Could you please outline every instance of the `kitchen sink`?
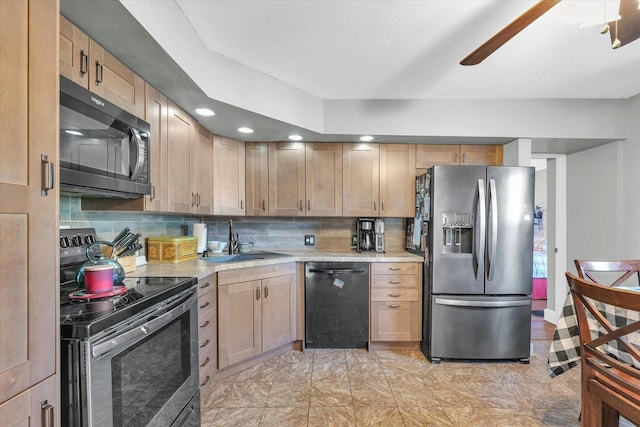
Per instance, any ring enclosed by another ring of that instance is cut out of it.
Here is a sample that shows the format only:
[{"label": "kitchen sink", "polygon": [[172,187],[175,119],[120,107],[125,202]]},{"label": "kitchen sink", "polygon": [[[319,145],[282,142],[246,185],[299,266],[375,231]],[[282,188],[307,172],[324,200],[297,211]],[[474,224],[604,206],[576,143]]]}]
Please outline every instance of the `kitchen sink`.
[{"label": "kitchen sink", "polygon": [[204,258],[199,258],[205,261],[212,263],[224,263],[237,262],[257,260],[270,259],[274,259],[284,257],[289,257],[292,255],[270,252],[252,252],[250,253],[244,253],[229,255],[212,256]]}]

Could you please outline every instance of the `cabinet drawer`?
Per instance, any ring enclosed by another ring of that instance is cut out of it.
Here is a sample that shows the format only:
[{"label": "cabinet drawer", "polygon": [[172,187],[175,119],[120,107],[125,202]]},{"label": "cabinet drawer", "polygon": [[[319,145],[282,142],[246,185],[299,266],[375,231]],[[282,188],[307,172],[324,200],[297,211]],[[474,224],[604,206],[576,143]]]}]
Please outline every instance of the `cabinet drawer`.
[{"label": "cabinet drawer", "polygon": [[398,301],[418,301],[420,292],[416,289],[371,289],[371,301],[380,301],[387,302],[392,304]]},{"label": "cabinet drawer", "polygon": [[419,341],[421,338],[421,331],[419,305],[418,301],[406,302],[371,302],[371,341]]},{"label": "cabinet drawer", "polygon": [[390,288],[394,289],[399,288],[421,288],[420,275],[410,275],[387,274],[383,275],[371,275],[371,288]]},{"label": "cabinet drawer", "polygon": [[204,312],[202,317],[199,317],[198,324],[198,332],[199,340],[203,342],[207,338],[208,338],[215,343],[216,331],[216,310],[211,310]]},{"label": "cabinet drawer", "polygon": [[204,279],[198,281],[198,296],[200,297],[207,293],[212,291],[215,290],[216,280],[216,276],[214,275],[216,274],[205,277]]},{"label": "cabinet drawer", "polygon": [[414,263],[387,263],[384,262],[380,263],[371,263],[371,275],[384,274],[398,274],[405,275],[410,274],[419,275],[421,271],[422,264],[413,262]]},{"label": "cabinet drawer", "polygon": [[215,346],[211,345],[207,345],[199,354],[199,369],[200,373],[208,369],[212,366],[217,366],[216,359],[216,355]]},{"label": "cabinet drawer", "polygon": [[208,292],[198,297],[198,311],[199,315],[204,312],[215,308],[216,304],[216,292]]},{"label": "cabinet drawer", "polygon": [[200,391],[202,396],[206,395],[210,392],[210,388],[214,383],[215,368],[215,364],[209,363],[207,369],[200,369],[199,381]]}]

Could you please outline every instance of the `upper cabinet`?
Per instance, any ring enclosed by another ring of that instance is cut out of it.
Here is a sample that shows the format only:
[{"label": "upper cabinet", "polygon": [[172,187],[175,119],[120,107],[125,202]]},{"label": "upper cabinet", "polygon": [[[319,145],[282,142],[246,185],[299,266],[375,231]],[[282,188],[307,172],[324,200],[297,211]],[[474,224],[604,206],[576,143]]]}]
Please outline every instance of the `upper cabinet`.
[{"label": "upper cabinet", "polygon": [[245,215],[245,143],[240,141],[218,136],[214,136],[213,155],[214,159],[213,168],[213,194],[214,198],[213,203],[213,213],[219,215]]},{"label": "upper cabinet", "polygon": [[[269,190],[268,207],[269,215],[276,216],[342,216],[342,143],[335,143],[269,142],[268,161]],[[255,172],[250,173],[255,177]]]},{"label": "upper cabinet", "polygon": [[343,216],[410,217],[415,214],[414,186],[415,168],[415,144],[369,144],[343,144]]},{"label": "upper cabinet", "polygon": [[[168,190],[167,194],[168,208],[168,212],[192,213],[192,209],[196,204],[196,197],[191,185],[191,151],[194,150],[195,145],[192,141],[193,137],[191,128],[192,124],[191,118],[174,104],[169,101],[168,108],[168,120],[167,124],[168,138],[168,166],[164,173],[168,174]],[[169,176],[169,170],[174,171]]]},{"label": "upper cabinet", "polygon": [[421,169],[426,169],[435,165],[502,165],[503,161],[503,147],[500,145],[440,145],[420,144],[416,146],[416,168]]},{"label": "upper cabinet", "polygon": [[59,116],[58,112],[57,35],[58,1],[31,0],[27,1],[0,1],[0,94],[0,213],[0,270],[3,274],[0,291],[0,425],[60,425],[59,389],[56,360],[60,345],[58,307],[59,278],[58,257],[42,254],[58,254],[59,193],[57,183]]},{"label": "upper cabinet", "polygon": [[92,40],[64,17],[60,15],[59,50],[59,64],[60,74],[68,78],[138,117],[144,117],[145,111],[145,89],[144,80],[105,50],[96,42]]},{"label": "upper cabinet", "polygon": [[246,196],[246,216],[269,216],[269,157],[268,157],[269,143],[265,142],[245,142],[246,184],[245,192]]},{"label": "upper cabinet", "polygon": [[145,103],[145,119],[150,125],[151,130],[149,146],[150,170],[150,180],[152,184],[152,193],[144,198],[144,211],[167,211],[168,207],[168,150],[168,99],[163,94],[147,83],[145,89],[146,100]]},{"label": "upper cabinet", "polygon": [[195,196],[195,204],[192,211],[201,214],[213,214],[213,190],[214,150],[213,135],[203,126],[196,121],[192,119],[192,136],[195,146],[191,151],[192,158],[191,167],[192,186]]}]

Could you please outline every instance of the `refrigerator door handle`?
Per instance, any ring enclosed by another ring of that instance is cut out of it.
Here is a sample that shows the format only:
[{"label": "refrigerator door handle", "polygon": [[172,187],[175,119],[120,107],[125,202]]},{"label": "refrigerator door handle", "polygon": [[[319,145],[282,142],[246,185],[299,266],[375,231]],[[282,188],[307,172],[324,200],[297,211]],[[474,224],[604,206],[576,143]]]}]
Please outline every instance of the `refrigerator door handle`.
[{"label": "refrigerator door handle", "polygon": [[435,298],[435,304],[450,306],[472,307],[495,308],[513,307],[522,306],[526,306],[530,304],[530,300],[528,298],[519,300],[507,301],[465,300],[454,299],[446,298]]},{"label": "refrigerator door handle", "polygon": [[478,193],[477,216],[479,219],[479,230],[476,230],[474,242],[476,242],[474,250],[475,254],[474,260],[476,265],[476,272],[475,276],[476,280],[480,280],[480,275],[484,268],[484,252],[485,244],[486,226],[485,187],[483,179],[478,179]]},{"label": "refrigerator door handle", "polygon": [[496,184],[495,179],[489,179],[489,200],[491,223],[491,245],[489,250],[488,269],[487,280],[493,280],[495,269],[495,264],[497,247],[498,215],[498,208],[496,188]]}]

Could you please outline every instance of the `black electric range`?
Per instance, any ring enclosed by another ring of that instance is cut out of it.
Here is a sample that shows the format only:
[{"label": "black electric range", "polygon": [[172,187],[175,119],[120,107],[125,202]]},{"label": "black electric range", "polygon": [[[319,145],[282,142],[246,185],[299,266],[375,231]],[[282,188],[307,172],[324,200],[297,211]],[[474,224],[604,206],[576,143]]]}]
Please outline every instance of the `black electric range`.
[{"label": "black electric range", "polygon": [[75,280],[75,275],[82,264],[87,260],[86,253],[86,248],[97,239],[93,228],[60,229],[60,330],[61,338],[85,338],[118,324],[154,305],[167,300],[176,295],[197,285],[197,279],[193,277],[153,277],[125,278],[121,286],[127,287],[125,292],[115,296],[85,300],[72,299],[70,295],[80,289]]}]

